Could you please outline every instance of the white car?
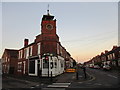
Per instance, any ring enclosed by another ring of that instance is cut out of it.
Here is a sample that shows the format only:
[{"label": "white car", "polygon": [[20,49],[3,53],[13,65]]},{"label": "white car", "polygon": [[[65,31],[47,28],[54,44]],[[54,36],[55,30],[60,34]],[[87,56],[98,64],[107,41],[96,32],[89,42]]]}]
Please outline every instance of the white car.
[{"label": "white car", "polygon": [[95,70],[96,69],[100,69],[100,66],[96,65],[94,65]]},{"label": "white car", "polygon": [[104,65],[103,68],[105,70],[110,70],[112,68],[108,65]]}]

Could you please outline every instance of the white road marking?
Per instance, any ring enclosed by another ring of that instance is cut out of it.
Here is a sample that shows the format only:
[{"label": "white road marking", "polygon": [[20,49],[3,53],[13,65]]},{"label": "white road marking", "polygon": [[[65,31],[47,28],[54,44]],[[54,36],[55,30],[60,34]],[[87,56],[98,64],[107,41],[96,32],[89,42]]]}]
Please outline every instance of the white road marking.
[{"label": "white road marking", "polygon": [[82,82],[77,82],[80,83],[84,83]]},{"label": "white road marking", "polygon": [[46,86],[49,88],[53,87],[58,88],[56,87],[60,88],[64,88],[68,87],[71,83],[54,83],[51,85]]},{"label": "white road marking", "polygon": [[67,85],[49,85],[46,87],[61,87],[65,88],[69,86]]},{"label": "white road marking", "polygon": [[35,85],[38,86],[40,85]]},{"label": "white road marking", "polygon": [[80,76],[78,77],[82,77],[84,76]]},{"label": "white road marking", "polygon": [[32,88],[36,88],[34,87],[29,87]]},{"label": "white road marking", "polygon": [[93,84],[91,83],[85,83],[88,84]]},{"label": "white road marking", "polygon": [[108,74],[108,76],[112,77],[117,79],[118,77]]},{"label": "white road marking", "polygon": [[70,85],[72,83],[51,83],[54,84],[56,84],[63,85],[61,84],[66,85]]},{"label": "white road marking", "polygon": [[96,83],[93,85],[103,85],[100,83]]},{"label": "white road marking", "polygon": [[42,90],[65,90],[65,88],[42,88]]}]

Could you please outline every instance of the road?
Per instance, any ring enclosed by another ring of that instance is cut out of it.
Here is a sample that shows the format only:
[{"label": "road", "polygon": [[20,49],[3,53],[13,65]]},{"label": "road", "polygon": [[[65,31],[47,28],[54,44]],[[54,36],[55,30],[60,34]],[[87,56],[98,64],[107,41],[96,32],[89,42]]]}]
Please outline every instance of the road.
[{"label": "road", "polygon": [[[84,80],[84,75],[81,68],[81,70],[79,70],[79,80],[76,80],[75,75],[76,74],[67,74],[67,73],[62,76],[59,77],[58,75],[58,80],[55,82],[51,84],[45,85],[46,86],[41,89],[44,90],[73,90],[73,88],[79,89],[82,88],[80,89],[85,88],[114,88],[118,87],[120,83],[118,79],[119,79],[118,74],[118,72],[114,71],[105,71],[97,69],[91,69],[87,68],[86,70],[89,75],[93,77],[90,80],[89,78],[85,79]],[[6,88],[31,88],[29,89],[33,88],[36,89],[34,88],[39,88],[39,84],[38,82],[34,82],[23,80],[19,80],[12,78],[3,78],[3,87]]]},{"label": "road", "polygon": [[105,71],[97,69],[93,69],[87,68],[87,72],[93,77],[91,80],[80,82],[73,82],[70,86],[70,88],[114,88],[119,87],[120,83],[119,80],[120,78],[117,76],[120,76],[120,75],[117,74],[120,74],[116,71],[117,72],[113,71]]}]

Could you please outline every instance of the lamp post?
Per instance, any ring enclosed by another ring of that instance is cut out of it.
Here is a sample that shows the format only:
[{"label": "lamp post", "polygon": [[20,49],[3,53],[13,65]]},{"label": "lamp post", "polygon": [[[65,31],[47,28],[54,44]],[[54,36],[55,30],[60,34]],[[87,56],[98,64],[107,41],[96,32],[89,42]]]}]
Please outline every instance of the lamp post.
[{"label": "lamp post", "polygon": [[51,61],[50,65],[51,69],[51,83],[53,81],[52,77],[52,73],[53,65],[53,59],[52,58],[53,54],[50,54]]},{"label": "lamp post", "polygon": [[43,55],[45,59],[46,64],[47,62],[48,72],[48,79],[49,77],[49,56],[48,58],[49,54],[50,53],[46,53]]},{"label": "lamp post", "polygon": [[38,60],[38,76],[40,80],[39,82],[40,88],[41,86],[41,80],[42,70],[40,68],[40,60]]},{"label": "lamp post", "polygon": [[76,79],[78,80],[79,79],[78,72],[78,64],[76,67]]}]

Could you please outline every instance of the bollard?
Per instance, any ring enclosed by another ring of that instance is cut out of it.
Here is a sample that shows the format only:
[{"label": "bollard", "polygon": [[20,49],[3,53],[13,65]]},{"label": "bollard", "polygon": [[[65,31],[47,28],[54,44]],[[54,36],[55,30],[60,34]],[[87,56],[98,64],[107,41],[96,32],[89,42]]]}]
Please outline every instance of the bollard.
[{"label": "bollard", "polygon": [[87,72],[84,72],[85,78],[86,79],[87,78],[86,73]]},{"label": "bollard", "polygon": [[77,81],[79,79],[78,76],[78,71],[77,69],[76,76]]},{"label": "bollard", "polygon": [[51,73],[51,83],[53,81],[52,78],[52,70]]}]

